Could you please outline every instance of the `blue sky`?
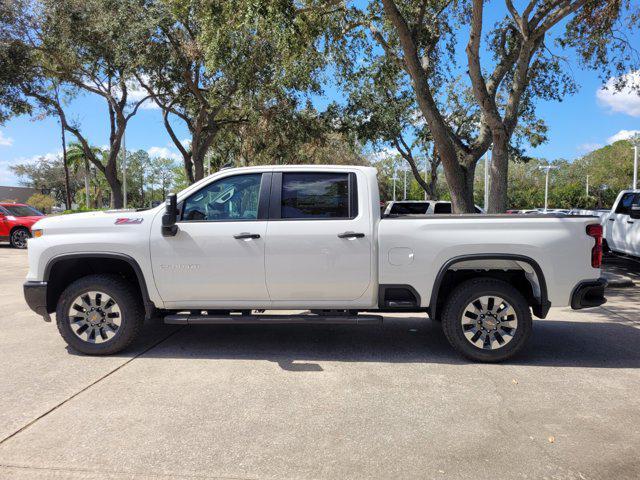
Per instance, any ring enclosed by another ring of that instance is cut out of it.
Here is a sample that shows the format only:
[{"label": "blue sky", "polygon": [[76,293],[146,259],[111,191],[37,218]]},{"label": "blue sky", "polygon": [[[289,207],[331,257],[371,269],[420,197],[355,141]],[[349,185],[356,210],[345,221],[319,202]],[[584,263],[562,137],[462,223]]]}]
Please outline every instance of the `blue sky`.
[{"label": "blue sky", "polygon": [[[603,89],[597,72],[581,70],[573,58],[569,57],[570,70],[579,86],[578,93],[567,98],[562,102],[537,102],[537,115],[544,119],[549,128],[547,143],[535,148],[528,148],[529,155],[551,159],[557,158],[574,159],[596,148],[640,130],[640,96],[631,92],[615,93]],[[19,181],[8,168],[13,164],[31,162],[39,157],[57,155],[61,151],[59,123],[53,118],[35,120],[22,116],[8,121],[4,126],[0,126],[0,185],[18,185]],[[179,160],[179,156],[163,126],[160,110],[147,103],[130,122],[126,136],[127,150],[143,149],[154,155],[169,156]],[[91,143],[100,146],[108,145],[108,127],[105,101],[93,95],[84,95],[77,98],[70,104],[68,117],[78,122]],[[335,99],[339,100],[341,96],[334,86],[327,84],[323,97],[313,98],[316,106],[323,106]],[[177,121],[176,130],[180,138],[188,138],[188,131]],[[629,73],[640,86],[640,72]],[[635,39],[640,40],[640,35],[634,34]],[[69,141],[74,139],[67,135]]]}]

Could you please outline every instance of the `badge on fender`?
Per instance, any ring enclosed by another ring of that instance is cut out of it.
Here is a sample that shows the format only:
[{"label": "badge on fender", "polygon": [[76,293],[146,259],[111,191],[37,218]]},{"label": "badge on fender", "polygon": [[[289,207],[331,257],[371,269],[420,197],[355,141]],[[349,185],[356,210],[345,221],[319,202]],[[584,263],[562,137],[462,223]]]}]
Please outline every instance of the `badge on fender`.
[{"label": "badge on fender", "polygon": [[115,225],[134,224],[140,224],[143,222],[143,218],[117,218],[115,221]]}]

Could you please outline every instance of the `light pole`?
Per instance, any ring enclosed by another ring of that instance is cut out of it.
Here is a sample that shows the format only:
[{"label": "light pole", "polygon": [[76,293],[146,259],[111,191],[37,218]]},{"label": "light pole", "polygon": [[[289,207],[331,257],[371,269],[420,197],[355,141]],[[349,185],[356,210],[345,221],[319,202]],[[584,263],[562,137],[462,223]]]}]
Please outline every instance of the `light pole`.
[{"label": "light pole", "polygon": [[545,214],[547,212],[548,198],[548,188],[549,174],[550,170],[559,168],[558,166],[548,165],[544,166],[539,166],[540,171],[541,170],[545,170],[546,171],[545,180],[545,193],[544,206],[544,210]]},{"label": "light pole", "polygon": [[586,175],[586,197],[590,196],[589,195],[589,175]]},{"label": "light pole", "polygon": [[127,207],[127,194],[126,171],[126,131],[125,131],[122,138],[123,158],[123,206],[125,210]]},{"label": "light pole", "polygon": [[633,180],[632,189],[636,189],[637,188],[638,166],[638,144],[634,145],[634,163],[633,176]]},{"label": "light pole", "polygon": [[405,165],[404,170],[404,187],[403,200],[407,201],[407,170]]},{"label": "light pole", "polygon": [[393,200],[395,203],[396,199],[396,184],[397,174],[396,165],[394,161],[393,168]]}]

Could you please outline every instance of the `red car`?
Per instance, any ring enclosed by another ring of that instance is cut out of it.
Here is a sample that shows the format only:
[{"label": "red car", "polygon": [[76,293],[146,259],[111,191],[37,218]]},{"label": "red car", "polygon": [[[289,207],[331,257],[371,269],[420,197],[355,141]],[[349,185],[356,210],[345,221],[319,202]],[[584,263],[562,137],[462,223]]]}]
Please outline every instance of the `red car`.
[{"label": "red car", "polygon": [[44,214],[33,208],[24,204],[14,203],[0,203],[0,241],[9,241],[13,247],[23,249],[27,247],[27,239],[31,237],[31,228],[36,222],[44,217]]}]

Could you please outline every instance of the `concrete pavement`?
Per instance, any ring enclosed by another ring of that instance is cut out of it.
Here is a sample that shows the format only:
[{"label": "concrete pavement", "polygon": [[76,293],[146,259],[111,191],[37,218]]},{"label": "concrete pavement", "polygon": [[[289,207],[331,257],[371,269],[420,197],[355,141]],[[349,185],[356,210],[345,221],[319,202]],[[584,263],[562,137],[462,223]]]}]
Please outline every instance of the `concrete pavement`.
[{"label": "concrete pavement", "polygon": [[66,348],[54,325],[43,322],[25,306],[20,288],[26,271],[26,252],[0,248],[0,478],[166,479],[183,478],[247,479],[426,478],[499,478],[634,479],[640,477],[640,289],[608,290],[609,303],[605,307],[579,312],[553,308],[547,320],[534,321],[534,338],[526,352],[513,361],[499,365],[472,364],[455,355],[437,326],[418,316],[387,316],[383,327],[228,326],[176,328],[157,324],[147,325],[144,337],[129,353],[107,358],[83,357]]}]

